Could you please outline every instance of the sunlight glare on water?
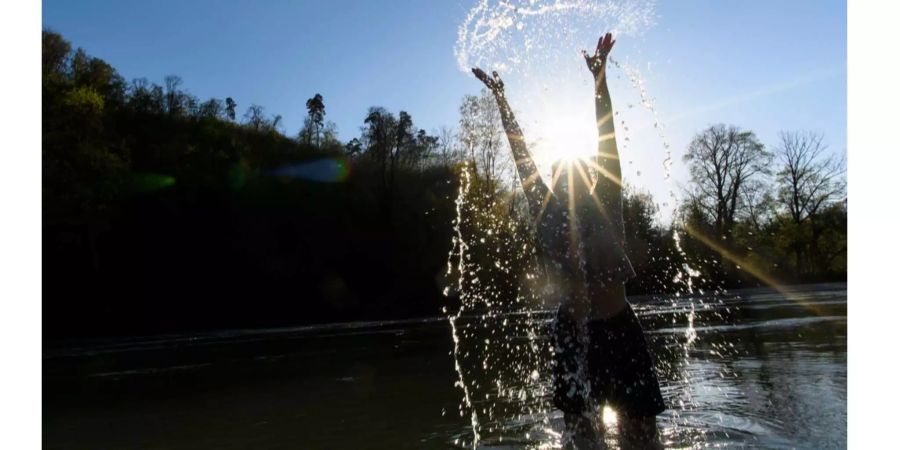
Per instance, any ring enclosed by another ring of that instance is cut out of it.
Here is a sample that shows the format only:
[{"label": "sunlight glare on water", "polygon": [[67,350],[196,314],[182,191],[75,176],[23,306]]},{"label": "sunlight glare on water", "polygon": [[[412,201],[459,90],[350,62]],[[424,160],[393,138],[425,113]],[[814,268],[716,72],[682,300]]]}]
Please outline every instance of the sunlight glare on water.
[{"label": "sunlight glare on water", "polygon": [[602,412],[602,420],[605,427],[610,428],[616,426],[618,422],[618,417],[616,412],[612,408],[608,406],[604,406]]}]

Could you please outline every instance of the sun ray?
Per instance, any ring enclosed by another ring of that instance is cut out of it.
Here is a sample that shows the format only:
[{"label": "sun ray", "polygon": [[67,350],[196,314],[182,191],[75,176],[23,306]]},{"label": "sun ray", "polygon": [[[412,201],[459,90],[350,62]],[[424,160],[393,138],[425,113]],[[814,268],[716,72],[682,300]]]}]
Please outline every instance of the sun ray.
[{"label": "sun ray", "polygon": [[606,169],[590,160],[585,160],[589,166],[597,171],[599,176],[603,176],[617,184],[617,185],[622,186],[622,183],[620,178],[613,175]]},{"label": "sun ray", "polygon": [[575,250],[578,240],[578,225],[576,213],[574,192],[573,185],[574,178],[573,177],[572,164],[573,166],[571,159],[564,162],[566,166],[567,183],[569,216],[570,230],[570,248]]},{"label": "sun ray", "polygon": [[597,154],[599,158],[601,158],[613,160],[618,160],[619,156],[617,154],[611,153],[602,152],[598,152]]},{"label": "sun ray", "polygon": [[[609,216],[605,206],[596,195],[595,186],[589,175],[579,163],[578,167],[578,171],[584,182],[584,185],[590,187],[588,194],[595,205],[598,211],[606,220]],[[591,165],[590,161],[585,160],[586,165]]]},{"label": "sun ray", "polygon": [[540,175],[539,172],[535,172],[530,176],[524,180],[523,179],[522,185],[523,189],[526,189],[534,183],[539,179],[540,179]]},{"label": "sun ray", "polygon": [[535,218],[535,223],[540,223],[543,217],[543,215],[556,190],[556,186],[560,176],[561,170],[551,170],[551,183],[547,192],[542,202],[541,208],[536,217]]},{"label": "sun ray", "polygon": [[726,259],[737,265],[743,270],[749,273],[756,278],[783,295],[788,299],[804,307],[817,315],[821,316],[826,314],[821,307],[804,300],[798,296],[784,283],[771,274],[756,266],[749,261],[733,253],[719,244],[713,239],[705,235],[700,231],[694,228],[689,225],[685,224],[685,231],[692,237],[696,239]]},{"label": "sun ray", "polygon": [[599,136],[598,141],[599,142],[601,143],[608,140],[614,140],[615,138],[615,132],[611,132]]},{"label": "sun ray", "polygon": [[552,191],[548,190],[542,202],[541,208],[536,217],[535,218],[535,224],[540,223],[543,218],[543,215],[546,210],[546,208],[549,204],[552,199],[553,195]]},{"label": "sun ray", "polygon": [[611,109],[610,111],[603,116],[597,120],[597,126],[599,130],[604,124],[605,124],[612,119],[613,113]]}]

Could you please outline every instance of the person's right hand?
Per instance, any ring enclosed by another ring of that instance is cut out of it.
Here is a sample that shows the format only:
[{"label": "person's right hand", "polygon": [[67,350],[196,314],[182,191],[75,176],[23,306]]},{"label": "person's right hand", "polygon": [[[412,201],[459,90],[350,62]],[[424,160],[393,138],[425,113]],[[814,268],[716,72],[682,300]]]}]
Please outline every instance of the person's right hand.
[{"label": "person's right hand", "polygon": [[497,94],[503,93],[504,85],[503,81],[500,79],[499,74],[495,71],[491,72],[493,76],[490,76],[481,69],[479,68],[472,68],[472,71],[475,76],[484,83],[486,87],[494,93]]},{"label": "person's right hand", "polygon": [[590,54],[583,50],[582,53],[589,69],[597,80],[603,79],[609,54],[616,41],[613,39],[612,34],[608,32],[598,40],[597,46],[594,53]]}]

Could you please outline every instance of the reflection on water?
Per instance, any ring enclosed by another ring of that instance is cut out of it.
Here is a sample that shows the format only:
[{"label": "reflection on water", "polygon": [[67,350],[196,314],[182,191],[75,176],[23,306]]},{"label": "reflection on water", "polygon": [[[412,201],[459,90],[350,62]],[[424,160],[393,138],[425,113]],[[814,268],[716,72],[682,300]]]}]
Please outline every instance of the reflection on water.
[{"label": "reflection on water", "polygon": [[[272,330],[236,331],[190,336],[170,336],[114,342],[94,341],[47,343],[44,352],[44,447],[54,448],[446,448],[471,442],[471,421],[460,416],[449,326],[441,319]],[[841,448],[846,445],[846,285],[819,285],[800,287],[789,299],[769,289],[738,291],[724,299],[705,299],[695,318],[696,341],[686,354],[681,344],[686,332],[682,299],[633,299],[656,357],[663,392],[670,409],[657,419],[667,447]],[[546,372],[521,377],[519,386],[497,386],[497,379],[477,380],[488,395],[501,389],[522,394],[506,396],[491,417],[483,417],[483,448],[554,447],[563,423],[558,412],[548,408]],[[546,322],[550,316],[544,312],[529,319]],[[609,433],[608,442],[615,449],[615,433]],[[460,318],[464,320],[485,322],[486,318]]]}]

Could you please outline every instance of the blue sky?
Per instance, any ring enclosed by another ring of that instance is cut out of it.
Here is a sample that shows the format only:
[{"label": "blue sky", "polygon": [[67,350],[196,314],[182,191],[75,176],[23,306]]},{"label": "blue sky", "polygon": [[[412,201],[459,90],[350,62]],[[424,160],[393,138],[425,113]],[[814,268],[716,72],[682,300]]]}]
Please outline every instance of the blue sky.
[{"label": "blue sky", "polygon": [[[318,92],[324,96],[328,120],[336,122],[342,140],[357,136],[368,106],[409,111],[418,126],[427,130],[456,123],[460,98],[481,88],[475,79],[459,69],[453,52],[458,27],[476,0],[412,1],[317,0],[299,1],[72,1],[44,0],[43,24],[116,67],[125,78],[145,77],[160,83],[168,73],[182,76],[185,88],[201,98],[232,96],[242,111],[252,103],[264,106],[269,114],[282,114],[287,133],[295,134],[303,120],[305,100]],[[656,25],[638,36],[620,38],[613,55],[640,68],[675,155],[674,182],[684,182],[686,171],[679,159],[694,133],[713,123],[725,122],[755,131],[765,145],[775,145],[779,130],[812,130],[824,133],[826,142],[834,152],[846,152],[846,2],[829,0],[728,2],[710,0],[658,1]],[[646,124],[653,120],[646,114],[630,118],[633,154],[622,154],[626,181],[650,190],[660,200],[671,187],[663,182],[661,141]],[[614,101],[621,110],[639,98],[625,81],[611,87]],[[511,102],[529,96],[508,80]]]}]

